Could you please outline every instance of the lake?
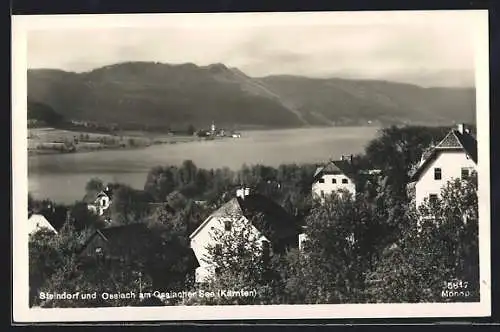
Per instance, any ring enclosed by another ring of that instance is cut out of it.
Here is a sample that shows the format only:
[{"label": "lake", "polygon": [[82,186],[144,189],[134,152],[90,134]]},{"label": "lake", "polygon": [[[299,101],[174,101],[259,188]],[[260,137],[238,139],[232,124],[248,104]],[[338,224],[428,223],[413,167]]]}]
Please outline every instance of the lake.
[{"label": "lake", "polygon": [[148,171],[155,166],[178,165],[189,158],[200,168],[217,168],[226,166],[237,170],[245,163],[249,165],[258,163],[273,166],[285,163],[320,163],[331,158],[339,159],[342,154],[355,154],[363,151],[366,144],[377,135],[377,127],[331,127],[329,128],[318,128],[254,131],[242,132],[242,138],[155,145],[141,149],[129,150],[99,151],[70,154],[36,155],[28,156],[28,179],[29,191],[37,198],[46,198],[63,203],[71,203],[83,197],[85,185],[90,178],[97,177],[106,182],[118,182],[127,184],[138,189],[143,189]]}]

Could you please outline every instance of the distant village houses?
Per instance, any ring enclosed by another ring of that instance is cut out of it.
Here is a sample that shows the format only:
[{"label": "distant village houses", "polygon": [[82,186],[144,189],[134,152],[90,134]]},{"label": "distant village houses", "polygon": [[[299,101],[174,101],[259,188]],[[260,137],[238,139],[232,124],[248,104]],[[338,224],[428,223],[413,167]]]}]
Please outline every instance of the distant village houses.
[{"label": "distant village houses", "polygon": [[206,130],[206,129],[198,131],[197,134],[200,137],[205,137],[209,138],[218,137],[225,137],[240,138],[241,134],[235,131],[229,131],[223,128],[217,128],[214,121],[213,121],[210,127],[210,129]]}]

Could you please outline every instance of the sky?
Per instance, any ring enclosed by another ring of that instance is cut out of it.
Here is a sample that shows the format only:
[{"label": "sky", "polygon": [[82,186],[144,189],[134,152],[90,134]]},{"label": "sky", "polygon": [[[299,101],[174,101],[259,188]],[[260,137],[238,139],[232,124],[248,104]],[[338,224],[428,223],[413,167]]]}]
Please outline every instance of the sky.
[{"label": "sky", "polygon": [[238,68],[250,76],[256,77],[279,74],[301,75],[312,77],[332,77],[386,79],[426,85],[472,85],[474,81],[474,12],[443,11],[437,12],[332,13],[282,15],[278,14],[224,14],[144,16],[120,20],[106,15],[94,16],[92,20],[77,18],[65,21],[54,18],[31,25],[27,35],[27,68],[53,68],[80,72],[115,63],[129,61],[153,61],[173,64],[190,62],[199,65],[219,63]]}]

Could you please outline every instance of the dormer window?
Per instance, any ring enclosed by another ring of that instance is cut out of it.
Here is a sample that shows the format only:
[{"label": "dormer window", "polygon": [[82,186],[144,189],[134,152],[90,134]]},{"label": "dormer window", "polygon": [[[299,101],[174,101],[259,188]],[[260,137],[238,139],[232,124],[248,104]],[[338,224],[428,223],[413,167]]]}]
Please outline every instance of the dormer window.
[{"label": "dormer window", "polygon": [[345,184],[349,183],[348,182],[348,179],[344,179],[346,178],[342,179],[342,183]]},{"label": "dormer window", "polygon": [[437,180],[441,180],[442,178],[442,172],[441,168],[434,168],[434,179]]}]

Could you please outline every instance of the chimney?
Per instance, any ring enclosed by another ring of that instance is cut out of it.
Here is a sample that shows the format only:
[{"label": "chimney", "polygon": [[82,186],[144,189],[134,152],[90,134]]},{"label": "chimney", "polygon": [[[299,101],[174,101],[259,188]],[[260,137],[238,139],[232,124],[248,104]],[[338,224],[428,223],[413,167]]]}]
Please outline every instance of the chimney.
[{"label": "chimney", "polygon": [[457,126],[457,129],[460,134],[464,134],[465,124],[461,123],[460,122]]}]

